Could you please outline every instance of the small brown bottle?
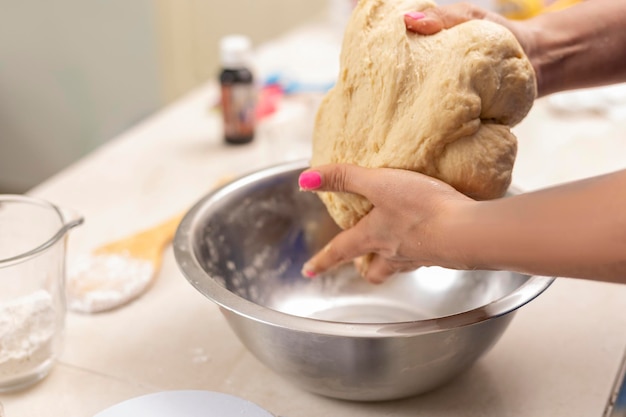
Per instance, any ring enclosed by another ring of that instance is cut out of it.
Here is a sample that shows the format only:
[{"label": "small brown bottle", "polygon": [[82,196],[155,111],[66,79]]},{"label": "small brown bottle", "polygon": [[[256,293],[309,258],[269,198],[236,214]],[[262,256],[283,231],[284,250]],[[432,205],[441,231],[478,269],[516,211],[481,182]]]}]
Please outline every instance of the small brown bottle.
[{"label": "small brown bottle", "polygon": [[256,121],[255,117],[256,101],[257,97],[253,74],[248,67],[251,44],[248,37],[240,35],[229,35],[220,40],[221,71],[219,77],[221,89],[221,103],[223,119],[224,135],[225,141],[230,144],[243,144],[251,142],[254,138]]}]

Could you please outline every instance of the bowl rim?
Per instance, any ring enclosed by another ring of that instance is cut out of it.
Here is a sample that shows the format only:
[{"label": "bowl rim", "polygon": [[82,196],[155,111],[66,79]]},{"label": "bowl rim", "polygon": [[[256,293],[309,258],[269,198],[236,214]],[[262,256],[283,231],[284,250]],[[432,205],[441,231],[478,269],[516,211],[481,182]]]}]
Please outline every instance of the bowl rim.
[{"label": "bowl rim", "polygon": [[[376,338],[395,336],[407,337],[464,327],[495,319],[514,312],[540,295],[555,281],[555,277],[528,275],[528,280],[514,291],[485,305],[455,314],[422,320],[387,323],[350,323],[324,320],[292,315],[257,304],[231,292],[209,277],[196,258],[192,248],[193,233],[202,215],[218,202],[222,196],[234,190],[254,183],[260,179],[298,170],[303,170],[309,167],[308,160],[298,160],[274,165],[245,174],[210,192],[199,200],[185,215],[178,227],[173,242],[174,255],[180,270],[191,285],[221,308],[223,313],[230,312],[256,322],[297,331],[328,335]],[[510,187],[517,193],[514,187]]]}]

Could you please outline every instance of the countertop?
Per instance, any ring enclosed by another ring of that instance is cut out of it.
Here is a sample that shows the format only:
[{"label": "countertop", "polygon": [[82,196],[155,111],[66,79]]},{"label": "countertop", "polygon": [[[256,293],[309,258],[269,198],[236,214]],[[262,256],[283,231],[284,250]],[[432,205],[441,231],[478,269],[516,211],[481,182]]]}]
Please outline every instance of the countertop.
[{"label": "countertop", "polygon": [[[167,390],[200,389],[232,394],[254,402],[274,414],[286,417],[331,416],[551,416],[601,416],[606,406],[626,345],[626,286],[559,277],[545,293],[520,310],[498,344],[466,373],[432,393],[400,401],[373,403],[339,401],[304,392],[273,373],[249,354],[226,324],[217,307],[195,290],[184,278],[176,265],[171,248],[167,248],[161,272],[153,286],[136,301],[115,311],[92,315],[67,313],[65,349],[49,377],[27,390],[0,396],[6,417],[49,416],[88,417],[118,402],[144,394]],[[210,109],[217,98],[217,87],[210,82],[141,123],[34,189],[30,194],[80,212],[87,222],[70,234],[68,263],[97,245],[147,227],[190,207],[224,176],[240,175],[275,163],[307,157],[310,151],[310,115],[320,97],[293,97],[283,102],[279,112],[262,122],[255,142],[244,146],[223,145],[219,115]],[[519,139],[519,151],[513,183],[525,191],[626,167],[626,116],[618,112],[569,113],[556,111],[557,103],[549,98],[538,100],[528,117],[514,129]]]}]

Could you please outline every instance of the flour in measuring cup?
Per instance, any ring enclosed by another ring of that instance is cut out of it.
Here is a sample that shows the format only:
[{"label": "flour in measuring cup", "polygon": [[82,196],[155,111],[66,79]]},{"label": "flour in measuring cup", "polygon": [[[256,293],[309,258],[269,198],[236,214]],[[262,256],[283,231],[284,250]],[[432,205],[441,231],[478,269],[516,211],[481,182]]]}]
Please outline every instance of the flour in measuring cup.
[{"label": "flour in measuring cup", "polygon": [[53,344],[57,317],[50,294],[44,290],[39,290],[31,294],[5,303],[0,303],[0,381],[15,376],[21,375],[35,369],[53,357]]}]

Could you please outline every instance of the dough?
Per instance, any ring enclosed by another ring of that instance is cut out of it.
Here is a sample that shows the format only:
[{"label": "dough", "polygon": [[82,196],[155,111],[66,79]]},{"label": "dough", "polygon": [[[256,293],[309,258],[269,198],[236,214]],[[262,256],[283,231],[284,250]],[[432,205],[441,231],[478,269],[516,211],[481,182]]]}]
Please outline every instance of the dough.
[{"label": "dough", "polygon": [[[319,108],[314,126],[312,166],[330,163],[350,163],[368,167],[391,167],[417,171],[447,182],[458,190],[475,199],[490,199],[503,196],[510,184],[518,141],[509,129],[526,116],[536,96],[536,82],[533,68],[516,39],[506,28],[491,22],[475,20],[464,23],[430,36],[423,36],[407,31],[403,19],[404,13],[434,7],[434,3],[427,0],[359,0],[345,31],[340,59],[340,73],[336,84],[328,93]],[[351,227],[372,208],[371,202],[360,196],[343,193],[319,193],[320,197],[339,226],[343,228]]]}]

